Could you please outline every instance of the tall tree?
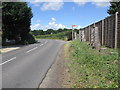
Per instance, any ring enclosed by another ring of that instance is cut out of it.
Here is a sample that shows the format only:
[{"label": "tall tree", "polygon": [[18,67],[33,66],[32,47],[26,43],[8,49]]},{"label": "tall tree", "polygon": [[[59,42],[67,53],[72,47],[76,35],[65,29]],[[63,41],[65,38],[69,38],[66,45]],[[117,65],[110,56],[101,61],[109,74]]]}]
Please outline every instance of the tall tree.
[{"label": "tall tree", "polygon": [[1,47],[2,39],[2,2],[0,0],[0,45]]},{"label": "tall tree", "polygon": [[3,25],[2,23],[3,37],[3,42],[6,38],[11,40],[12,39],[13,39],[17,42],[15,43],[23,42],[23,43],[27,40],[28,40],[30,29],[31,19],[33,16],[32,12],[30,7],[28,7],[26,2],[3,2],[2,5],[2,19]]},{"label": "tall tree", "polygon": [[116,12],[120,12],[120,0],[112,0],[110,3],[111,5],[108,11],[107,10],[108,14],[112,15],[116,13]]}]

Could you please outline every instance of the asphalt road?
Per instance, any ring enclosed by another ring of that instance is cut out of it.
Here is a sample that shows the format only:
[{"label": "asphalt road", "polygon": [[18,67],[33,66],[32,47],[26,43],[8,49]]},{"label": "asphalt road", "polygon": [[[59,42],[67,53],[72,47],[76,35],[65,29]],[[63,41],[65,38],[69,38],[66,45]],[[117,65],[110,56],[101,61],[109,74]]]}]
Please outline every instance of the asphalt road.
[{"label": "asphalt road", "polygon": [[39,43],[33,44],[26,46],[20,48],[20,49],[6,53],[2,54],[2,64],[1,62],[0,66],[2,66],[2,88],[38,88],[40,84],[44,78],[51,65],[52,65],[55,60],[56,57],[61,47],[65,42],[63,41],[55,40],[51,40],[45,39],[47,40],[39,40]]}]

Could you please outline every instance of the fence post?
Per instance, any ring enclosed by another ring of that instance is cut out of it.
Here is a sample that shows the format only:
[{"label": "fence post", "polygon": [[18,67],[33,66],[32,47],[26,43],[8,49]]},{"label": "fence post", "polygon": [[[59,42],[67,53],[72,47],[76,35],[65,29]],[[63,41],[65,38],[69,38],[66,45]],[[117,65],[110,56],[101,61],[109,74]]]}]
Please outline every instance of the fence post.
[{"label": "fence post", "polygon": [[94,32],[94,26],[91,30],[91,42],[90,44],[93,48],[94,46],[94,37],[95,39]]},{"label": "fence post", "polygon": [[115,49],[117,49],[117,43],[118,39],[117,41],[118,37],[118,12],[116,12],[115,17]]},{"label": "fence post", "polygon": [[82,36],[83,38],[82,34],[82,31],[84,30],[80,29],[79,32],[79,38],[81,42],[83,41]]},{"label": "fence post", "polygon": [[102,21],[102,45],[104,45],[104,18]]},{"label": "fence post", "polygon": [[95,32],[94,30],[95,34],[94,32],[95,38],[95,42],[94,40],[95,47],[99,52],[100,50],[100,43],[99,36],[99,32],[98,27],[95,27]]},{"label": "fence post", "polygon": [[79,36],[80,42],[81,40],[80,35],[81,37],[80,32],[81,28],[79,31]]},{"label": "fence post", "polygon": [[78,33],[74,32],[75,40],[77,39],[77,34]]},{"label": "fence post", "polygon": [[91,33],[90,27],[89,25],[89,43],[91,39],[90,37],[91,35],[90,31]]}]

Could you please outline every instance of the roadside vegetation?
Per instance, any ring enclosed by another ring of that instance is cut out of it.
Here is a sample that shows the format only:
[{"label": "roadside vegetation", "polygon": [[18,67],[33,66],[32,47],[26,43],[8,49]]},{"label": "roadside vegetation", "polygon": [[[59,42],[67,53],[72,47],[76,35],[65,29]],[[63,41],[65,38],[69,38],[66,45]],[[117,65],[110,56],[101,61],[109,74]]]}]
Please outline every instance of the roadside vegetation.
[{"label": "roadside vegetation", "polygon": [[[41,30],[34,30],[30,32],[35,36],[36,39],[56,39],[63,40],[67,41],[72,40],[72,29],[66,29],[68,28],[61,29],[61,28],[57,30],[49,29],[45,31]],[[79,33],[79,30],[78,29],[74,29],[74,33],[75,32]]]},{"label": "roadside vegetation", "polygon": [[69,49],[70,53],[69,54],[69,58],[70,58],[68,66],[71,80],[70,81],[72,84],[71,88],[118,88],[118,58],[118,54],[116,50],[107,48],[107,49],[100,52],[99,52],[96,50],[91,48],[91,46],[89,46],[87,42],[80,42],[79,40],[75,40],[69,43],[70,45]]},{"label": "roadside vegetation", "polygon": [[60,32],[56,34],[52,34],[42,35],[37,35],[36,38],[39,39],[55,39],[64,40],[68,41],[66,40],[71,40],[72,36],[71,38],[71,31],[67,31],[63,32]]},{"label": "roadside vegetation", "polygon": [[31,8],[29,7],[28,6],[26,2],[2,2],[2,8],[1,6],[2,10],[2,45],[7,45],[9,44],[5,42],[8,40],[15,41],[14,45],[15,44],[18,44],[16,45],[23,44],[29,44],[34,43],[36,42],[33,36],[30,32],[31,19],[33,16]]}]

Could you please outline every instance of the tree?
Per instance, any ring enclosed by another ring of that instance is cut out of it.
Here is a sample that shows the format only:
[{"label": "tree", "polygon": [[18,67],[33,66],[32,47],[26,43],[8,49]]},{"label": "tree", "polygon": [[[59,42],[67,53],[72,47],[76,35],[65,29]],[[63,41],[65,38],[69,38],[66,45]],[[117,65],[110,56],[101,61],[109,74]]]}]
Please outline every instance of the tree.
[{"label": "tree", "polygon": [[112,15],[116,13],[116,12],[120,12],[120,0],[112,0],[110,3],[111,5],[108,11],[107,10],[108,14]]},{"label": "tree", "polygon": [[58,32],[62,32],[64,30],[60,28],[56,31]]},{"label": "tree", "polygon": [[31,31],[33,35],[37,36],[38,35],[44,35],[45,34],[43,30],[33,30],[35,31]]},{"label": "tree", "polygon": [[54,30],[52,29],[48,29],[46,33],[49,34],[54,34]]},{"label": "tree", "polygon": [[2,29],[3,33],[2,37],[3,41],[6,39],[12,40],[12,39],[16,41],[16,43],[19,43],[17,44],[27,41],[30,35],[29,36],[30,29],[31,19],[33,16],[32,12],[30,7],[28,7],[26,2],[3,2],[2,5],[2,22],[3,20]]},{"label": "tree", "polygon": [[2,4],[0,0],[0,46],[2,42]]}]

